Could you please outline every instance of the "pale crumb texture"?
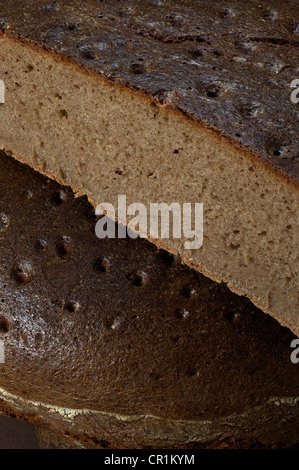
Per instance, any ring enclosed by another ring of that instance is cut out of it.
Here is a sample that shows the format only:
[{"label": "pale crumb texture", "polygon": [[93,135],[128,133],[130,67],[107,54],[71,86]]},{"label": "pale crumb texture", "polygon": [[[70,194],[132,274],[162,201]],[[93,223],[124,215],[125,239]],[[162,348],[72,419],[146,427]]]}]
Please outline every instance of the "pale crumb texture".
[{"label": "pale crumb texture", "polygon": [[23,162],[86,195],[94,204],[106,201],[117,205],[117,195],[126,194],[128,203],[139,202],[146,204],[150,202],[204,202],[204,246],[198,250],[184,250],[184,240],[155,240],[157,244],[173,252],[179,252],[184,262],[218,281],[226,282],[233,291],[247,296],[259,307],[299,334],[298,263],[298,191],[282,177],[269,170],[246,152],[234,146],[223,138],[179,114],[157,105],[135,93],[91,75],[64,61],[56,60],[52,54],[42,53],[4,37],[0,43],[0,76],[5,79],[6,103],[1,105],[0,146]]}]

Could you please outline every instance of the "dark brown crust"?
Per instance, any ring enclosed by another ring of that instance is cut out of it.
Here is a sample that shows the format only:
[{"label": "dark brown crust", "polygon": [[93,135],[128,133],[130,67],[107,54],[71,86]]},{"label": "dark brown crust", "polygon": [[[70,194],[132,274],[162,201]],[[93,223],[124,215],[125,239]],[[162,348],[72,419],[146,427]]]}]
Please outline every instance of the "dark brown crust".
[{"label": "dark brown crust", "polygon": [[[41,449],[59,449],[63,448],[76,449],[84,447],[86,449],[124,449],[116,443],[118,442],[108,442],[104,439],[100,439],[100,437],[91,437],[87,435],[79,435],[73,432],[65,432],[62,430],[58,430],[36,416],[26,416],[16,411],[2,400],[0,400],[0,410],[1,415],[15,419],[16,430],[19,422],[24,422],[33,426],[37,431],[38,442]],[[299,443],[294,443],[290,444],[286,442],[270,445],[266,445],[255,439],[244,439],[240,440],[232,438],[229,439],[219,440],[203,444],[197,443],[190,443],[180,447],[180,449],[257,449],[299,449]],[[39,434],[46,436],[43,440],[39,438]],[[163,449],[167,448],[163,445]],[[178,447],[173,448],[178,450]],[[157,450],[159,447],[155,447]]]},{"label": "dark brown crust", "polygon": [[[45,449],[63,449],[67,448],[82,449],[82,445],[86,449],[124,449],[116,443],[118,442],[109,442],[99,437],[91,437],[87,435],[79,435],[74,432],[66,432],[62,430],[58,430],[42,420],[37,416],[26,416],[16,411],[10,406],[0,399],[0,410],[1,415],[14,419],[16,428],[17,429],[18,422],[24,422],[33,426],[38,431],[37,435],[40,448]],[[180,449],[257,449],[299,449],[299,443],[294,443],[290,444],[285,442],[279,444],[267,445],[255,439],[244,439],[240,440],[232,438],[229,439],[219,440],[203,444],[197,443],[190,443],[180,447]],[[39,433],[42,438],[44,433],[47,439],[39,439]],[[178,450],[178,447],[173,448]],[[45,446],[45,440],[47,445]],[[157,450],[159,447],[155,447]],[[164,445],[162,448],[165,449]]]},{"label": "dark brown crust", "polygon": [[92,208],[84,197],[75,199],[71,190],[60,186],[1,153],[0,158],[0,262],[0,335],[6,346],[6,363],[0,366],[0,387],[23,398],[70,408],[84,408],[127,415],[148,414],[171,420],[180,419],[214,419],[244,412],[262,404],[272,397],[293,397],[297,395],[299,382],[298,367],[290,361],[292,333],[252,305],[249,300],[231,293],[225,285],[217,284],[194,271],[173,261],[171,256],[144,240],[97,239],[94,234],[95,222]]},{"label": "dark brown crust", "polygon": [[0,8],[2,34],[59,55],[106,79],[143,93],[162,105],[180,112],[223,135],[233,143],[247,149],[277,172],[298,186],[298,117],[297,106],[291,102],[290,95],[293,90],[290,85],[295,78],[298,59],[298,3],[293,0],[284,1],[270,0],[262,3],[256,0],[235,3],[230,8],[225,1],[208,2],[173,1],[128,1],[123,4],[111,0],[106,2],[69,0],[63,2],[46,0],[17,2],[8,0]]}]

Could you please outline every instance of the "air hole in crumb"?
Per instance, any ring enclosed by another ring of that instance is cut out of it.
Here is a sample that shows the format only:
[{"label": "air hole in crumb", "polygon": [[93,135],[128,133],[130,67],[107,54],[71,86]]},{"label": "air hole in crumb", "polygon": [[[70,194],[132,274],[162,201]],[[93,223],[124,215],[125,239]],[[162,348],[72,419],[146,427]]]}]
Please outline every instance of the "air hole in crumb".
[{"label": "air hole in crumb", "polygon": [[79,304],[78,302],[70,301],[71,302],[66,302],[64,307],[68,312],[73,313],[77,312],[79,308]]},{"label": "air hole in crumb", "polygon": [[235,243],[231,243],[230,246],[230,247],[232,250],[236,250],[240,248],[240,244],[239,243],[233,244]]},{"label": "air hole in crumb", "polygon": [[68,112],[64,109],[59,111],[59,116],[62,118],[66,118],[67,120],[68,116]]},{"label": "air hole in crumb", "polygon": [[8,333],[10,326],[9,322],[4,316],[0,316],[0,333]]},{"label": "air hole in crumb", "polygon": [[284,153],[282,149],[276,148],[274,148],[272,152],[275,157],[279,157]]},{"label": "air hole in crumb", "polygon": [[196,296],[197,292],[195,288],[192,286],[185,286],[182,292],[183,297],[187,299],[189,299],[195,296]]},{"label": "air hole in crumb", "polygon": [[241,316],[240,313],[236,312],[229,312],[225,314],[225,317],[228,321],[233,322],[239,320]]},{"label": "air hole in crumb", "polygon": [[220,90],[219,86],[215,85],[211,85],[207,88],[206,95],[209,97],[215,98],[219,96],[220,92]]},{"label": "air hole in crumb", "polygon": [[72,23],[68,24],[68,30],[71,31],[75,31],[77,29],[77,25],[75,23]]},{"label": "air hole in crumb", "polygon": [[132,65],[131,63],[130,69],[133,74],[143,74],[145,72],[145,68],[144,64],[140,63],[133,63]]},{"label": "air hole in crumb", "polygon": [[57,205],[61,205],[63,203],[67,201],[67,195],[64,191],[60,190],[55,193],[54,194],[52,198],[53,202]]},{"label": "air hole in crumb", "polygon": [[162,259],[165,264],[170,267],[174,267],[180,264],[181,260],[180,255],[175,255],[166,251],[163,250],[162,253]]},{"label": "air hole in crumb", "polygon": [[132,273],[129,277],[132,279],[134,286],[135,286],[139,288],[144,287],[148,282],[148,277],[146,273],[142,271]]},{"label": "air hole in crumb", "polygon": [[62,236],[56,245],[58,255],[62,258],[64,258],[69,255],[70,255],[71,252],[73,247],[73,242],[71,238],[67,236]]},{"label": "air hole in crumb", "polygon": [[136,287],[140,287],[144,284],[143,280],[143,276],[139,275],[137,275],[134,280],[134,284]]},{"label": "air hole in crumb", "polygon": [[106,273],[110,268],[110,263],[107,258],[98,258],[95,263],[95,266],[96,270],[102,273]]},{"label": "air hole in crumb", "polygon": [[187,371],[187,375],[190,377],[194,377],[199,375],[199,373],[196,369],[190,368]]}]

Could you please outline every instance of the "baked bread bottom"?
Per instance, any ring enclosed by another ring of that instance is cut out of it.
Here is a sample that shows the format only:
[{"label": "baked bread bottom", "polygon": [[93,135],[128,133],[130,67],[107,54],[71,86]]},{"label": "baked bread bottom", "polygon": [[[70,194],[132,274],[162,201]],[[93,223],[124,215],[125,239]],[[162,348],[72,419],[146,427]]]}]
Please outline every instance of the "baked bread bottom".
[{"label": "baked bread bottom", "polygon": [[1,412],[47,427],[88,445],[116,448],[173,448],[218,447],[229,445],[290,446],[298,443],[298,365],[291,362],[291,343],[295,337],[289,330],[255,307],[248,299],[233,294],[225,285],[216,283],[184,265],[179,260],[144,240],[97,239],[94,232],[96,220],[93,209],[85,197],[75,198],[70,188],[63,187],[1,153],[0,160],[0,261],[0,335],[5,347],[5,363],[0,365],[0,386]]}]

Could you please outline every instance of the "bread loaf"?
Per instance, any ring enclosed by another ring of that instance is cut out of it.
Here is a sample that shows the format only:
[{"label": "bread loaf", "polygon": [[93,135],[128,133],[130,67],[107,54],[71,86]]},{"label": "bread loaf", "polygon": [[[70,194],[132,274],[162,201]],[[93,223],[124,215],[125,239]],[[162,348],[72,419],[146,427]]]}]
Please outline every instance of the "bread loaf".
[{"label": "bread loaf", "polygon": [[118,194],[127,195],[127,203],[204,203],[204,236],[202,249],[190,250],[185,248],[185,239],[153,239],[157,246],[181,256],[183,262],[217,281],[226,283],[231,290],[248,297],[258,306],[299,334],[298,269],[298,109],[291,99],[291,83],[297,78],[298,50],[298,2],[278,0],[235,2],[178,1],[99,1],[7,0],[1,5],[0,76],[5,85],[6,103],[1,105],[0,146],[20,160],[62,183],[69,185],[79,194],[86,194],[93,204],[108,202],[117,206]]},{"label": "bread loaf", "polygon": [[293,334],[272,318],[256,308],[248,299],[234,294],[226,287],[181,264],[179,260],[142,239],[98,239],[94,234],[95,221],[93,209],[85,197],[75,198],[70,188],[65,188],[1,153],[0,161],[0,338],[5,347],[5,363],[0,364],[0,413],[22,419],[37,426],[46,427],[88,447],[137,448],[255,447],[292,446],[299,442],[298,427],[298,365],[291,361]]}]

